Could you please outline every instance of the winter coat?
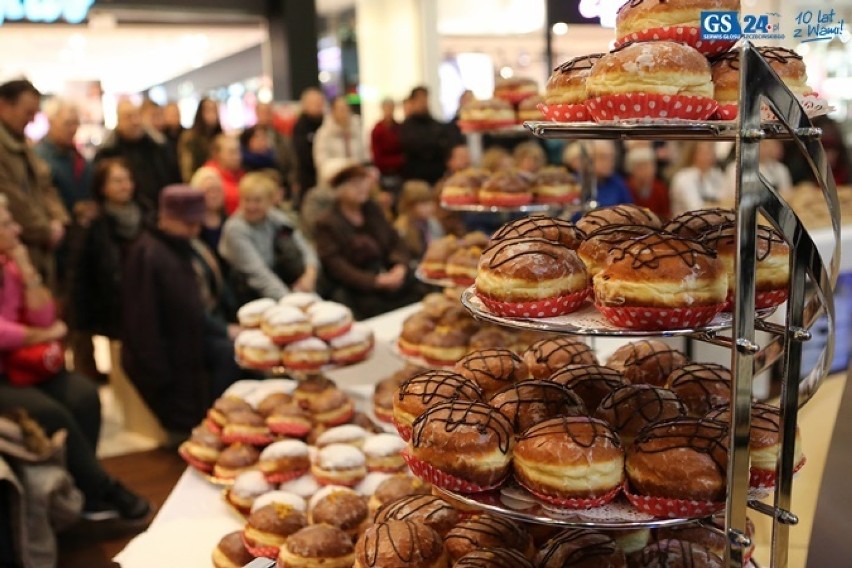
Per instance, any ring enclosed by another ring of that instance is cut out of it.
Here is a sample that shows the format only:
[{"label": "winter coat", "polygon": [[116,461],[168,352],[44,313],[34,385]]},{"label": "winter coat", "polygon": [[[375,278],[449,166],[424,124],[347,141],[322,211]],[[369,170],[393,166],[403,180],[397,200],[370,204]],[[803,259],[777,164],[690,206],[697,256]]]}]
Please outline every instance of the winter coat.
[{"label": "winter coat", "polygon": [[446,168],[445,164],[451,144],[451,134],[447,125],[438,121],[428,114],[411,115],[402,123],[399,133],[402,149],[404,156],[403,177],[408,180],[417,179],[433,184],[440,180]]}]

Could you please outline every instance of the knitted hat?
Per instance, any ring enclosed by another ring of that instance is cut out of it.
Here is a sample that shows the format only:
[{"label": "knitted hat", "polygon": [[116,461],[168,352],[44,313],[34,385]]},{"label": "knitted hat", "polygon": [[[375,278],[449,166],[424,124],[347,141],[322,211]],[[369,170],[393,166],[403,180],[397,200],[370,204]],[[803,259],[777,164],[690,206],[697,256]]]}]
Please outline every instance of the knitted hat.
[{"label": "knitted hat", "polygon": [[188,223],[202,223],[206,210],[204,192],[186,185],[174,184],[164,187],[159,196],[159,208],[161,214]]}]

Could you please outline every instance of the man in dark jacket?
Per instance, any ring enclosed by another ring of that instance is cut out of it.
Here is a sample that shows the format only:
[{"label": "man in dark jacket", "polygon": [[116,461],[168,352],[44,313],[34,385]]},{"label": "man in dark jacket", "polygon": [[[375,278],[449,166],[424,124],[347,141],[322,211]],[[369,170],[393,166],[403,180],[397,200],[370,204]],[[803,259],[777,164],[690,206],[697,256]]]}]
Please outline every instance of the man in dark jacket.
[{"label": "man in dark jacket", "polygon": [[313,156],[313,146],[315,134],[323,123],[325,107],[325,97],[320,89],[308,88],[301,95],[301,113],[294,126],[292,135],[298,167],[298,181],[301,191],[305,192],[315,186],[317,182],[317,174]]},{"label": "man in dark jacket", "polygon": [[454,141],[452,134],[447,125],[436,120],[429,112],[428,91],[426,87],[420,86],[414,88],[409,98],[410,113],[400,127],[399,136],[404,156],[403,177],[408,180],[417,179],[434,184],[443,176],[447,154]]},{"label": "man in dark jacket", "polygon": [[120,157],[124,159],[133,174],[136,190],[135,197],[146,212],[156,211],[159,193],[164,186],[181,181],[177,165],[170,157],[166,146],[157,142],[145,131],[139,107],[126,99],[118,103],[116,128],[106,139],[95,157],[95,161],[110,157]]},{"label": "man in dark jacket", "polygon": [[[211,384],[211,370],[206,362],[209,358],[206,352],[208,321],[194,265],[195,254],[191,240],[198,235],[205,212],[204,193],[186,186],[175,185],[164,188],[160,196],[157,228],[142,233],[127,255],[124,271],[122,317],[122,362],[127,374],[164,427],[177,434],[184,435],[202,419],[215,394],[216,386]],[[230,351],[217,359],[233,361],[233,345],[229,343]]]}]

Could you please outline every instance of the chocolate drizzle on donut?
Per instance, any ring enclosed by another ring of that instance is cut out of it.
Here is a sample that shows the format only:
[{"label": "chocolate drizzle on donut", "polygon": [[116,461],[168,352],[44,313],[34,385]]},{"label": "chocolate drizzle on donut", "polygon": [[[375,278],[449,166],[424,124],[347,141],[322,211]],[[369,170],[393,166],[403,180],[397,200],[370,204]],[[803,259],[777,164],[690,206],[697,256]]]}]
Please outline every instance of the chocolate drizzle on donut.
[{"label": "chocolate drizzle on donut", "polygon": [[601,403],[595,415],[606,420],[621,434],[630,426],[639,426],[631,429],[635,432],[648,425],[664,420],[686,416],[686,407],[676,394],[667,389],[646,385],[626,385],[607,396]]},{"label": "chocolate drizzle on donut", "polygon": [[432,370],[415,375],[401,384],[397,394],[399,401],[403,401],[406,397],[417,397],[422,405],[429,405],[438,400],[453,400],[459,398],[464,398],[472,400],[481,400],[482,392],[476,384],[454,372],[439,370]]},{"label": "chocolate drizzle on donut", "polygon": [[580,398],[570,389],[560,384],[546,380],[526,380],[508,386],[502,389],[491,398],[489,404],[511,421],[515,432],[519,433],[536,423],[559,416],[582,416],[587,414],[585,406]]},{"label": "chocolate drizzle on donut", "polygon": [[[653,213],[644,208],[632,205],[618,205],[614,206],[595,209],[583,215],[577,225],[589,225],[598,228],[615,225],[642,225],[653,226],[658,224],[659,220]],[[583,229],[589,236],[591,232]]]},{"label": "chocolate drizzle on donut", "polygon": [[444,431],[451,435],[459,429],[475,429],[481,434],[494,433],[500,453],[507,454],[511,446],[514,435],[511,423],[496,409],[479,402],[457,400],[440,404],[429,409],[419,416],[415,421],[412,428],[412,445],[416,447],[421,444],[423,432],[426,424],[443,424]]},{"label": "chocolate drizzle on donut", "polygon": [[411,520],[428,524],[433,523],[440,524],[446,521],[440,517],[456,516],[456,511],[451,505],[438,497],[430,495],[412,495],[397,500],[386,505],[380,509],[376,517],[377,521],[398,520]]},{"label": "chocolate drizzle on donut", "polygon": [[668,388],[680,396],[680,397],[693,412],[699,415],[703,415],[714,408],[730,405],[731,391],[731,371],[722,365],[710,363],[694,363],[682,367],[674,371],[668,379]]},{"label": "chocolate drizzle on donut", "polygon": [[506,349],[483,349],[469,354],[458,362],[459,366],[475,375],[481,375],[495,381],[511,381],[517,368],[523,364],[522,359],[515,353]]},{"label": "chocolate drizzle on donut", "polygon": [[621,448],[622,444],[620,438],[605,421],[587,416],[561,416],[533,426],[528,429],[519,437],[519,441],[533,440],[542,437],[556,434],[566,436],[574,445],[587,449],[597,445],[603,441],[607,441],[616,448]]},{"label": "chocolate drizzle on donut", "polygon": [[590,564],[599,565],[592,561],[597,558],[601,566],[610,566],[606,561],[614,555],[618,554],[619,550],[614,540],[603,533],[580,529],[569,529],[560,533],[546,542],[543,548],[536,557],[537,565],[543,568],[551,568],[578,565],[591,560]]},{"label": "chocolate drizzle on donut", "polygon": [[683,238],[689,238],[693,239],[701,237],[706,232],[712,230],[720,225],[736,221],[736,212],[730,209],[718,208],[708,208],[685,212],[677,216],[665,225],[664,229],[669,232]]},{"label": "chocolate drizzle on donut", "polygon": [[664,234],[663,230],[653,227],[645,225],[608,225],[596,229],[586,236],[586,241],[595,241],[607,244],[619,244],[625,241],[653,234]]},{"label": "chocolate drizzle on donut", "polygon": [[[380,560],[388,554],[390,548],[397,560],[410,564],[422,560],[436,559],[444,548],[437,535],[422,535],[423,530],[432,531],[427,527],[420,527],[412,521],[394,521],[377,523],[364,534],[364,559],[369,567],[377,566]],[[400,530],[408,533],[407,538],[402,534],[398,534]]]},{"label": "chocolate drizzle on donut", "polygon": [[601,53],[594,53],[573,58],[554,68],[554,72],[558,72],[567,73],[577,71],[589,70],[594,67],[595,63],[605,54]]},{"label": "chocolate drizzle on donut", "polygon": [[[483,258],[490,255],[487,261],[487,268],[496,269],[506,264],[527,256],[546,256],[556,263],[563,256],[562,247],[550,241],[540,238],[512,238],[492,243],[483,253]],[[520,246],[532,244],[539,246]]]},{"label": "chocolate drizzle on donut", "polygon": [[618,262],[630,259],[631,268],[635,270],[645,268],[654,269],[659,268],[661,260],[669,258],[679,258],[687,267],[696,268],[701,257],[715,258],[717,254],[698,242],[672,235],[653,234],[627,241],[616,247],[609,255],[611,262]]},{"label": "chocolate drizzle on donut", "polygon": [[568,221],[543,215],[534,215],[502,225],[491,238],[491,243],[507,239],[530,237],[535,238],[540,238],[569,246],[566,241],[570,240],[575,241],[582,237],[582,232],[577,229],[574,224]]},{"label": "chocolate drizzle on donut", "polygon": [[686,356],[681,352],[658,340],[639,340],[620,347],[608,360],[607,364],[622,371],[630,382],[638,384],[652,384],[656,386],[663,386],[668,377],[674,369],[687,362]]},{"label": "chocolate drizzle on donut", "polygon": [[[776,436],[780,435],[780,408],[764,403],[753,403],[751,410],[751,430],[767,434]],[[709,412],[705,417],[708,420],[716,421],[729,427],[730,420],[730,407],[720,407]]]},{"label": "chocolate drizzle on donut", "polygon": [[533,568],[532,563],[517,550],[502,548],[483,548],[469,553],[458,560],[453,566],[453,568]]},{"label": "chocolate drizzle on donut", "polygon": [[[590,348],[584,342],[568,338],[563,337],[559,338],[542,340],[535,343],[528,349],[527,354],[531,354],[535,363],[551,366],[555,358],[560,365],[575,364],[588,364],[590,360],[594,360],[594,354]],[[561,360],[562,356],[568,356],[566,361]]]},{"label": "chocolate drizzle on donut", "polygon": [[610,393],[626,385],[627,381],[622,374],[611,368],[598,365],[570,365],[550,376],[547,380],[567,387],[573,391],[584,403],[588,412],[594,412],[602,400]]},{"label": "chocolate drizzle on donut", "polygon": [[[772,253],[774,248],[783,252],[788,246],[783,237],[776,231],[770,227],[763,225],[758,225],[756,238],[757,238],[756,256],[758,263],[766,260]],[[722,247],[734,247],[736,243],[736,226],[732,221],[712,228],[702,234],[699,241],[710,249],[715,251]]]},{"label": "chocolate drizzle on donut", "polygon": [[678,418],[671,420],[661,421],[642,430],[633,442],[633,451],[637,453],[655,454],[681,448],[687,448],[706,455],[712,459],[720,473],[725,474],[727,467],[727,444],[728,426],[718,421],[694,418]]},{"label": "chocolate drizzle on donut", "polygon": [[[780,47],[764,46],[760,46],[756,48],[765,60],[771,63],[773,62],[785,65],[791,61],[801,61],[804,59],[799,54],[792,50]],[[734,50],[723,53],[718,56],[713,58],[711,62],[713,65],[720,64],[725,64],[730,68],[736,70],[740,69],[740,50]]]},{"label": "chocolate drizzle on donut", "polygon": [[510,520],[490,514],[483,514],[460,523],[448,533],[445,539],[448,545],[455,540],[460,540],[472,546],[476,549],[497,544],[505,545],[517,550],[527,550],[530,540],[529,534],[521,526]]},{"label": "chocolate drizzle on donut", "polygon": [[685,568],[719,568],[723,566],[721,559],[702,546],[694,543],[673,539],[659,541],[647,546],[632,557],[640,566],[648,568],[666,568],[670,566],[681,566]]}]

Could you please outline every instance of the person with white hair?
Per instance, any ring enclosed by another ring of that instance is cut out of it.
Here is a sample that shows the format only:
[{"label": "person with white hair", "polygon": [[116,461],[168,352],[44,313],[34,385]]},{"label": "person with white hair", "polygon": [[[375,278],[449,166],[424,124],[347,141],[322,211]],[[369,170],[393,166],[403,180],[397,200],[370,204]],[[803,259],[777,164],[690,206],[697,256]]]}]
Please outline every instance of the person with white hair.
[{"label": "person with white hair", "polygon": [[657,175],[656,156],[653,148],[648,144],[630,148],[626,153],[624,166],[627,174],[627,184],[635,204],[650,210],[662,219],[671,219],[671,212],[669,190],[667,186]]},{"label": "person with white hair", "polygon": [[199,237],[212,251],[217,251],[223,227],[226,217],[224,207],[224,190],[221,176],[215,168],[207,166],[202,166],[193,175],[189,183],[190,187],[204,191],[206,212]]}]

